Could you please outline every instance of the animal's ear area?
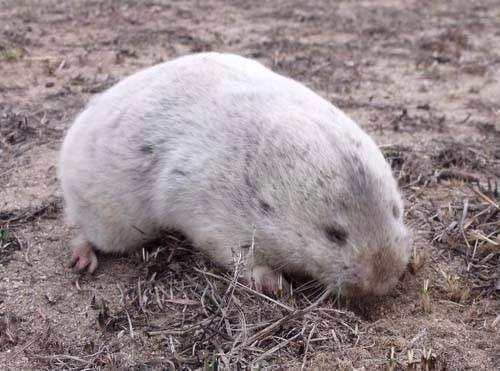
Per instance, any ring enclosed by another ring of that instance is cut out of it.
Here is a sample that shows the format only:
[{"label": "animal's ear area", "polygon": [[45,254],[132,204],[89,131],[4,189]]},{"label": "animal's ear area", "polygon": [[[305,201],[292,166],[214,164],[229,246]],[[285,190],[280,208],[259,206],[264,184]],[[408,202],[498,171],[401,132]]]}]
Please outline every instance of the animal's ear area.
[{"label": "animal's ear area", "polygon": [[344,245],[347,241],[348,235],[347,231],[341,226],[335,223],[325,225],[324,230],[325,234],[328,240],[336,244],[340,245]]}]

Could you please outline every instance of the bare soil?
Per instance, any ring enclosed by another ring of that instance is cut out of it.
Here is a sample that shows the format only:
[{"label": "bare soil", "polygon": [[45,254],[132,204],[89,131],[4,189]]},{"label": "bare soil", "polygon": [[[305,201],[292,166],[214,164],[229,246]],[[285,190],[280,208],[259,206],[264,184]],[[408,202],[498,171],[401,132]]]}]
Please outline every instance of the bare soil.
[{"label": "bare soil", "polygon": [[[500,0],[405,1],[399,0],[361,1],[243,1],[79,0],[0,0],[0,368],[8,370],[171,369],[195,370],[249,369],[430,370],[500,370],[500,200],[498,186],[500,175]],[[137,69],[187,53],[208,50],[230,51],[258,59],[275,70],[303,82],[347,112],[378,141],[393,167],[407,200],[406,218],[416,234],[414,259],[396,291],[384,300],[363,302],[332,298],[310,305],[320,294],[309,289],[275,302],[239,287],[178,236],[172,235],[129,257],[103,257],[95,277],[79,277],[68,268],[72,232],[64,225],[56,169],[58,149],[66,129],[89,98]]]}]

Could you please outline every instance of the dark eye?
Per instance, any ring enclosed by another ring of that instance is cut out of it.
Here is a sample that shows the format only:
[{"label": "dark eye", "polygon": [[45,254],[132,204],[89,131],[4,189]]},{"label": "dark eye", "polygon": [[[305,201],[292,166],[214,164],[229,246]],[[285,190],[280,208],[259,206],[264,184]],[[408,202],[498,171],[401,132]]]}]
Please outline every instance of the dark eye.
[{"label": "dark eye", "polygon": [[335,243],[338,244],[345,244],[346,240],[347,240],[348,234],[342,227],[336,226],[327,226],[325,229],[325,233],[327,237],[330,241]]},{"label": "dark eye", "polygon": [[397,205],[393,205],[392,210],[393,215],[395,219],[399,219],[400,215],[400,211]]}]

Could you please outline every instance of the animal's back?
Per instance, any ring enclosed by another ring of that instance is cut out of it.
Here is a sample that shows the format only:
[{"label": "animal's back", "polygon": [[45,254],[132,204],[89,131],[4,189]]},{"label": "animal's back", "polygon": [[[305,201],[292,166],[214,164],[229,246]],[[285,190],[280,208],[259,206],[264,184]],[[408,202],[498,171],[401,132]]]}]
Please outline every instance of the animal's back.
[{"label": "animal's back", "polygon": [[[59,170],[62,188],[66,203],[66,213],[70,221],[85,230],[96,245],[115,250],[124,250],[142,240],[142,233],[147,237],[157,229],[155,210],[160,202],[160,214],[170,193],[175,198],[176,177],[168,174],[183,163],[194,171],[203,172],[205,164],[223,151],[223,144],[230,135],[235,146],[245,133],[225,121],[240,121],[249,119],[240,115],[245,112],[244,105],[255,106],[262,97],[262,92],[279,94],[285,82],[302,90],[301,85],[275,74],[257,62],[234,55],[213,53],[203,53],[184,57],[148,68],[128,77],[100,95],[94,97],[69,130],[62,147]],[[109,234],[110,225],[126,229],[133,228],[135,232],[118,231]],[[251,106],[247,113],[258,122],[260,116]],[[106,235],[123,236],[110,241],[98,237]]]},{"label": "animal's back", "polygon": [[[272,177],[287,164],[298,163],[294,157],[301,153],[304,167],[285,182],[308,181],[318,166],[331,167],[327,155],[336,156],[332,149],[342,150],[343,142],[349,147],[349,139],[367,142],[368,146],[375,147],[374,143],[340,111],[301,84],[273,72],[256,61],[229,54],[201,53],[180,58],[145,69],[125,79],[92,100],[70,129],[62,147],[60,169],[62,187],[67,203],[66,212],[72,222],[87,229],[95,244],[124,250],[158,230],[158,219],[165,225],[183,229],[182,213],[175,213],[175,208],[198,207],[200,201],[210,197],[210,187],[224,188],[232,184],[226,191],[220,213],[233,213],[233,218],[247,211],[233,203],[234,198],[239,197],[233,177],[243,177],[243,168],[251,166],[244,157],[249,148],[269,157],[268,166],[254,170],[255,177]],[[100,239],[104,235],[124,236],[111,241]],[[109,226],[120,226],[118,233],[108,233]],[[178,176],[187,171],[196,175],[189,178]],[[186,190],[194,187],[198,193],[187,195]],[[126,233],[122,228],[136,231]],[[190,202],[187,206],[178,200]]]}]

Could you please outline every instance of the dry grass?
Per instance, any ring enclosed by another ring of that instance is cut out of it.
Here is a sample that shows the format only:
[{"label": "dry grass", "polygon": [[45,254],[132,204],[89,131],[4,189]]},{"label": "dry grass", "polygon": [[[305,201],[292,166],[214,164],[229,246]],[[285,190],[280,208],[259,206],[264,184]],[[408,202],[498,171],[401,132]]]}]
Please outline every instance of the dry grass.
[{"label": "dry grass", "polygon": [[[98,322],[102,332],[122,336],[126,334],[132,338],[146,335],[160,342],[173,369],[242,369],[253,368],[262,369],[275,365],[275,361],[300,358],[304,365],[312,352],[346,346],[351,343],[352,336],[357,336],[357,322],[351,313],[333,308],[332,298],[312,294],[314,301],[304,293],[297,293],[292,297],[278,300],[262,295],[236,281],[237,274],[231,275],[221,272],[206,259],[199,253],[193,253],[184,240],[168,235],[154,251],[142,250],[144,277],[138,280],[135,286],[121,291],[123,307],[111,312],[104,299],[93,300],[94,309],[98,310]],[[339,329],[332,330],[332,320],[342,325]],[[82,360],[66,360],[73,365],[82,364]],[[99,358],[106,354],[98,353],[93,362],[99,363]]]},{"label": "dry grass", "polygon": [[11,232],[9,228],[5,225],[0,225],[0,263],[5,264],[8,260],[9,256],[15,251],[20,249],[21,243],[15,234],[15,233]]},{"label": "dry grass", "polygon": [[[500,279],[497,268],[500,264],[500,208],[499,204],[500,194],[497,173],[500,163],[495,155],[473,145],[454,142],[446,142],[432,148],[427,148],[416,155],[408,148],[384,148],[388,160],[393,166],[403,189],[409,194],[408,198],[411,204],[407,211],[416,229],[429,230],[432,243],[441,251],[451,250],[464,259],[464,271],[460,273],[462,283],[457,282],[458,278],[448,276],[443,270],[439,270],[445,282],[440,284],[450,295],[450,300],[460,302],[471,300],[471,292],[475,293],[474,298],[497,296]],[[439,204],[427,195],[430,189],[436,189],[438,193],[453,188],[458,189],[453,197],[447,197],[446,202]]]}]

